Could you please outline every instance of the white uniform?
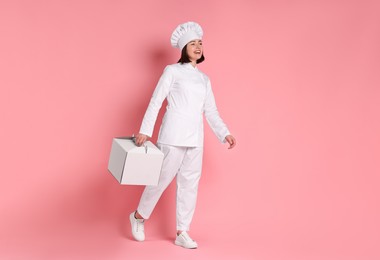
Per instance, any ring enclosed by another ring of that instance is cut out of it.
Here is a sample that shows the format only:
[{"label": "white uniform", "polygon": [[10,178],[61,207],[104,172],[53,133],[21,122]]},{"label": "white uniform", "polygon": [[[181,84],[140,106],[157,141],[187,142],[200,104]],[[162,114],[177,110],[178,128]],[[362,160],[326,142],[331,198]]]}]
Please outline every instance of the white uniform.
[{"label": "white uniform", "polygon": [[139,132],[148,136],[152,135],[157,116],[165,97],[168,103],[158,137],[158,145],[164,154],[164,161],[158,186],[146,186],[142,196],[137,210],[145,219],[149,218],[162,193],[177,174],[177,230],[188,231],[195,207],[198,185],[201,174],[204,136],[203,129],[203,112],[212,129],[220,141],[224,142],[225,138],[230,132],[220,117],[217,109],[209,78],[190,63],[182,64],[177,63],[166,67],[155,89],[146,112]]}]

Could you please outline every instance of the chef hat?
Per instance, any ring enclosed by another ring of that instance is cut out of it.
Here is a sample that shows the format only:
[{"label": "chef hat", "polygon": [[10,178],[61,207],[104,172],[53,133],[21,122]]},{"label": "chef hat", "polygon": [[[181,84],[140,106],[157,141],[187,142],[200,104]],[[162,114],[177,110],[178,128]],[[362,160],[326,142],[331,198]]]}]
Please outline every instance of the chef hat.
[{"label": "chef hat", "polygon": [[171,45],[176,48],[179,48],[181,51],[186,45],[186,44],[193,40],[198,39],[202,39],[203,33],[203,31],[201,27],[198,23],[194,22],[187,22],[177,26],[177,27],[173,32],[171,38]]}]

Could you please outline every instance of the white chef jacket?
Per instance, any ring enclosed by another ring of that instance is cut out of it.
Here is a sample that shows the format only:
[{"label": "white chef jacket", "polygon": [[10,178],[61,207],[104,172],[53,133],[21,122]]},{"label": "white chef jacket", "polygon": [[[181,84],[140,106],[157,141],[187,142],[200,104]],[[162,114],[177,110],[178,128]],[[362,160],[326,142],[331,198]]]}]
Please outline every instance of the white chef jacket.
[{"label": "white chef jacket", "polygon": [[226,136],[230,134],[229,130],[219,115],[216,105],[209,78],[190,63],[178,63],[166,66],[162,75],[159,80],[144,116],[140,130],[140,133],[151,137],[157,117],[159,111],[165,98],[167,98],[168,103],[159,133],[158,139],[158,143],[166,144],[175,146],[198,147],[202,147],[204,138],[203,127],[203,113],[208,123],[220,141],[224,142]]}]

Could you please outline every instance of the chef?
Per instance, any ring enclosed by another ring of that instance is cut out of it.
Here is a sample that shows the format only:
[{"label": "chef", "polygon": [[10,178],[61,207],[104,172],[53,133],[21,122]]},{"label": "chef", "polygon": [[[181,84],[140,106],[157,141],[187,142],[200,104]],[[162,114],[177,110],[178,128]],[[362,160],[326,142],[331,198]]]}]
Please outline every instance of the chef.
[{"label": "chef", "polygon": [[157,116],[164,100],[168,103],[158,136],[157,145],[164,154],[164,159],[159,182],[157,186],[146,186],[140,200],[137,210],[130,214],[130,219],[133,237],[138,241],[145,240],[144,223],[149,218],[161,195],[175,177],[177,182],[176,218],[177,234],[174,244],[187,248],[197,248],[197,243],[190,237],[188,233],[196,204],[198,185],[201,176],[204,134],[203,125],[203,114],[219,141],[229,143],[229,148],[233,148],[236,144],[236,140],[230,133],[226,125],[221,118],[217,109],[209,78],[196,67],[204,60],[202,39],[203,31],[200,25],[194,22],[186,22],[178,26],[171,35],[171,46],[181,49],[181,57],[178,63],[166,66],[155,89],[143,119],[139,133],[136,137],[136,144],[141,145],[152,135]]}]

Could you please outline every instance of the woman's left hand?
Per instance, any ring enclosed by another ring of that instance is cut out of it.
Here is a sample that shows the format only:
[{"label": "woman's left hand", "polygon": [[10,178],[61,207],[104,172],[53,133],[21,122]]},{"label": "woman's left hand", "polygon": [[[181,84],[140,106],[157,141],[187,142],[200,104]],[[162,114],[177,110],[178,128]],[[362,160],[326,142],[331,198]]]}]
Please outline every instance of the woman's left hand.
[{"label": "woman's left hand", "polygon": [[226,142],[228,142],[230,146],[229,145],[228,149],[232,149],[234,146],[235,148],[236,142],[235,138],[231,135],[227,135],[225,138]]}]

